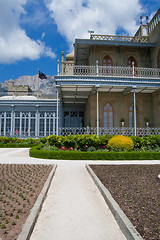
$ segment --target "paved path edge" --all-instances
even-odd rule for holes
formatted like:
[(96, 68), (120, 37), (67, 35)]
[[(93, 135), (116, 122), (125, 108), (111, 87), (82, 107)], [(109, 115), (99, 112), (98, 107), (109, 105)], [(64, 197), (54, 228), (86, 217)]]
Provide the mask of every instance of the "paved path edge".
[(116, 201), (113, 198), (111, 194), (102, 183), (90, 167), (89, 165), (86, 165), (86, 168), (93, 180), (97, 187), (101, 193), (104, 199), (116, 220), (122, 232), (127, 239), (128, 240), (141, 240), (143, 239), (137, 231), (133, 225), (125, 214), (120, 208)]
[(40, 212), (44, 201), (49, 188), (54, 175), (56, 170), (57, 166), (58, 165), (54, 164), (53, 168), (48, 177), (41, 192), (38, 197), (31, 211), (24, 224), (21, 232), (18, 236), (17, 240), (29, 240), (30, 237), (34, 228), (36, 222), (39, 214)]

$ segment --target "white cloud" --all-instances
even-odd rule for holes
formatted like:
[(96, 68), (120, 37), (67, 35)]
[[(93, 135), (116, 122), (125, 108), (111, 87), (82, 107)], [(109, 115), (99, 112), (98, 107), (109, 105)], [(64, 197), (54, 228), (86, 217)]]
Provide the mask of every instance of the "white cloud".
[(51, 15), (57, 25), (59, 32), (64, 36), (65, 36), (69, 43), (73, 43), (75, 38), (89, 38), (88, 30), (94, 30), (95, 33), (100, 34), (115, 34), (118, 27), (122, 28), (130, 35), (135, 33), (138, 27), (136, 23), (138, 17), (142, 11), (141, 5), (140, 5), (138, 0), (104, 0), (58, 0), (45, 0), (46, 5), (51, 12)]
[(7, 0), (3, 1), (0, 1), (0, 63), (13, 63), (19, 60), (21, 60), (25, 58), (32, 60), (38, 59), (39, 57), (43, 55), (48, 56), (54, 58), (55, 56), (51, 49), (47, 47), (46, 47), (44, 43), (40, 41), (36, 41), (28, 37), (24, 29), (21, 28), (19, 23), (21, 14), (23, 14), (24, 10), (23, 6), (26, 4), (27, 0)]

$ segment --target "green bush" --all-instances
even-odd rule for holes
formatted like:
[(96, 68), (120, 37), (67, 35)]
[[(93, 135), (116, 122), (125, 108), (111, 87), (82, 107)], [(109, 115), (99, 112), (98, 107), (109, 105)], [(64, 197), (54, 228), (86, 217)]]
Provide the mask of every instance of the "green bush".
[(68, 149), (69, 148), (73, 148), (74, 150), (77, 146), (76, 139), (75, 141), (76, 137), (75, 136), (69, 135), (62, 138), (62, 143), (64, 147)]
[(131, 136), (131, 138), (134, 144), (134, 148), (139, 149), (140, 149), (142, 145), (141, 144), (141, 138), (137, 136)]
[(33, 145), (37, 145), (39, 142), (39, 140), (30, 138), (24, 139), (9, 137), (0, 137), (0, 148), (11, 148), (9, 147), (13, 148), (28, 147), (32, 147)]
[(160, 152), (91, 152), (71, 151), (58, 151), (44, 150), (40, 150), (42, 146), (43, 145), (37, 145), (39, 146), (32, 147), (29, 152), (30, 157), (40, 158), (45, 159), (55, 159), (74, 160), (147, 160), (157, 160), (159, 159), (160, 161)]
[(47, 138), (47, 143), (51, 146), (55, 146), (59, 148), (61, 148), (63, 145), (63, 141), (62, 143), (63, 136), (60, 136), (52, 135)]

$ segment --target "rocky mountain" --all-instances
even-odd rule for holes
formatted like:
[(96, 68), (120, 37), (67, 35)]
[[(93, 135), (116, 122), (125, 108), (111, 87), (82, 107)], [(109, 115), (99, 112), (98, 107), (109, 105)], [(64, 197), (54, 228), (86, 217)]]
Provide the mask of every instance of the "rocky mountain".
[(12, 81), (13, 83), (14, 81), (14, 85), (27, 85), (32, 89), (30, 90), (35, 91), (39, 90), (41, 91), (43, 95), (55, 95), (56, 91), (55, 86), (55, 81), (53, 76), (47, 76), (47, 78), (45, 79), (38, 79), (38, 75), (33, 75), (35, 76), (22, 76), (17, 79), (14, 80), (12, 79), (7, 80), (2, 83), (1, 83), (0, 87), (0, 91), (3, 92), (7, 90), (8, 86), (8, 82)]

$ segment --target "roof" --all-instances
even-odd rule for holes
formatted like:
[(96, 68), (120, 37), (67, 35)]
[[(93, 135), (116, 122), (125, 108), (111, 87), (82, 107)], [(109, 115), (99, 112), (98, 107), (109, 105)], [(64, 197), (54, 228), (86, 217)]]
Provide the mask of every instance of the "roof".
[(37, 100), (37, 97), (33, 96), (2, 96), (1, 98), (0, 96), (0, 100)]

